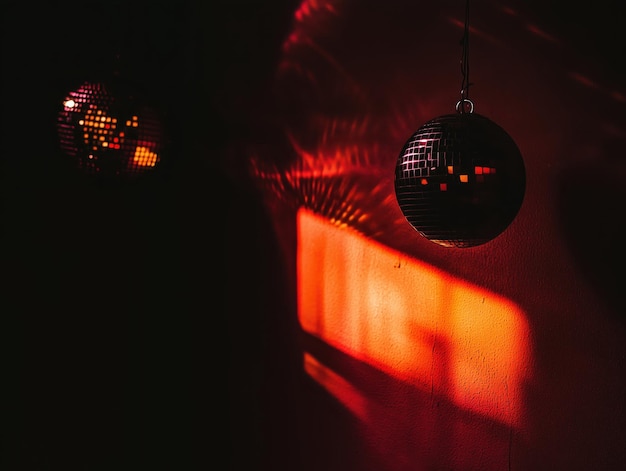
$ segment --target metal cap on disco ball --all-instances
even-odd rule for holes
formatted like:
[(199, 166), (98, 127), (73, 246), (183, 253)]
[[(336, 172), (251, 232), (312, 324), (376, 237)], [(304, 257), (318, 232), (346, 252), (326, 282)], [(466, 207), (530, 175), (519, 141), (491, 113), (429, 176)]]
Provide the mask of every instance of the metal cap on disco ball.
[(524, 163), (520, 152), (514, 141), (502, 128), (486, 117), (470, 112), (458, 112), (432, 119), (424, 124), (407, 140), (397, 160), (395, 175), (395, 190), (398, 203), (406, 219), (421, 235), (442, 246), (466, 248), (483, 244), (493, 239), (503, 232), (515, 218), (523, 202), (526, 180)]
[(138, 96), (132, 88), (118, 83), (84, 82), (80, 87), (69, 92), (62, 102), (57, 121), (57, 128), (60, 147), (73, 160), (72, 165), (85, 174), (105, 179), (118, 180), (128, 180), (152, 173), (163, 163), (164, 139), (162, 122), (155, 109)]

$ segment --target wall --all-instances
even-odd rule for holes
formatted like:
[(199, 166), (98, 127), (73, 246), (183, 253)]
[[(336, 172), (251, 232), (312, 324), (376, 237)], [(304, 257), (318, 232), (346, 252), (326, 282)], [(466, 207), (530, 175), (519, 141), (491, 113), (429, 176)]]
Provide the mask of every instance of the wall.
[[(234, 328), (237, 387), (233, 396), (236, 422), (260, 428), (234, 431), (234, 449), (245, 451), (248, 441), (257, 445), (251, 463), (262, 462), (266, 469), (461, 470), (617, 469), (624, 464), (624, 305), (616, 280), (625, 254), (619, 243), (625, 227), (619, 204), (623, 199), (624, 81), (611, 59), (621, 43), (614, 33), (619, 11), (607, 19), (607, 8), (550, 10), (534, 2), (481, 2), (471, 7), (471, 96), (477, 112), (499, 123), (516, 141), (524, 158), (528, 178), (525, 199), (518, 216), (504, 233), (485, 245), (467, 249), (442, 248), (426, 240), (409, 227), (395, 204), (392, 179), (395, 160), (405, 140), (427, 119), (451, 112), (458, 97), (464, 3), (381, 2), (304, 2), (294, 9), (293, 21), (283, 23), (284, 39), (266, 77), (269, 98), (256, 99), (252, 115), (260, 115), (248, 141), (231, 146), (228, 163), (251, 161), (250, 193), (264, 200), (258, 210), (268, 220), (258, 227), (264, 244), (255, 246), (264, 253), (240, 255), (259, 276), (236, 286), (257, 286), (253, 325), (263, 328), (263, 341), (244, 315), (238, 316)], [(235, 210), (235, 229), (251, 233), (250, 216), (238, 223)], [(249, 351), (266, 355), (252, 361)], [(237, 256), (243, 248), (236, 244), (231, 253)]]

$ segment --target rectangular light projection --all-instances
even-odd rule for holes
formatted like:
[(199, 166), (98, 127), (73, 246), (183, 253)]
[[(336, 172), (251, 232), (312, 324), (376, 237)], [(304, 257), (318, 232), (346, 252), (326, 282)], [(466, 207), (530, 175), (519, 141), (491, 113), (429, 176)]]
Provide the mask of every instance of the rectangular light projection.
[[(301, 329), (332, 347), (394, 378), (424, 391), (444, 396), (458, 407), (513, 427), (522, 427), (524, 384), (530, 377), (531, 358), (528, 324), (520, 307), (507, 299), (364, 237), (355, 231), (334, 226), (326, 220), (306, 210), (300, 210), (298, 216), (298, 316)], [(355, 387), (306, 353), (304, 367), (308, 374), (325, 387), (357, 415), (367, 414), (367, 408), (357, 402), (366, 400), (367, 391), (356, 392)]]

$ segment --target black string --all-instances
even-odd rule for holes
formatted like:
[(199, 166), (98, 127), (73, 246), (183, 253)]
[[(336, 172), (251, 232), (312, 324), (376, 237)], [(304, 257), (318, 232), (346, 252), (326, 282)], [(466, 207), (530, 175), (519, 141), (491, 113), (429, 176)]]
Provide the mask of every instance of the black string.
[(466, 9), (465, 16), (464, 33), (461, 41), (462, 47), (461, 70), (462, 78), (461, 91), (460, 112), (464, 113), (466, 108), (466, 104), (469, 100), (469, 88), (471, 84), (469, 80), (469, 71), (470, 73), (469, 64), (469, 0), (466, 0)]

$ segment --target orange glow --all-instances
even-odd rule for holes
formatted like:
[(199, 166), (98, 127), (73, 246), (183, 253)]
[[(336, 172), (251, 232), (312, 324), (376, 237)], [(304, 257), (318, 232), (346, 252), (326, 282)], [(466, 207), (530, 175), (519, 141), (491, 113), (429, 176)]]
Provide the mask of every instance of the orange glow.
[[(497, 168), (476, 166), (473, 172), (477, 175), (481, 175), (486, 174), (484, 175), (490, 174), (494, 174), (496, 173), (496, 169)], [(479, 180), (482, 181), (482, 180), (483, 179)]]
[(330, 393), (334, 396), (349, 410), (359, 419), (365, 420), (367, 415), (367, 402), (361, 391), (340, 375), (321, 363), (312, 354), (304, 353), (304, 370)]
[(156, 165), (159, 156), (148, 148), (143, 146), (137, 146), (133, 157), (132, 164), (144, 167), (148, 166), (152, 167)]
[[(87, 111), (84, 119), (79, 120), (79, 125), (83, 126), (82, 130), (85, 131), (83, 135), (85, 144), (92, 144), (92, 150), (98, 150), (98, 145), (104, 148), (120, 149), (121, 145), (117, 144), (117, 138), (113, 137), (116, 130), (117, 119), (106, 116), (103, 111), (94, 107), (90, 107)], [(111, 143), (112, 136), (114, 143)], [(112, 124), (104, 124), (106, 123), (114, 123)]]
[[(446, 397), (457, 407), (521, 429), (524, 383), (530, 376), (529, 328), (523, 311), (511, 301), (366, 238), (355, 231), (337, 227), (309, 211), (301, 209), (298, 215), (298, 317), (302, 330), (343, 353), (419, 390)], [(340, 400), (357, 416), (361, 416), (365, 407), (359, 403), (367, 398), (355, 393), (347, 380), (334, 374), (308, 355), (305, 359), (305, 370)]]

